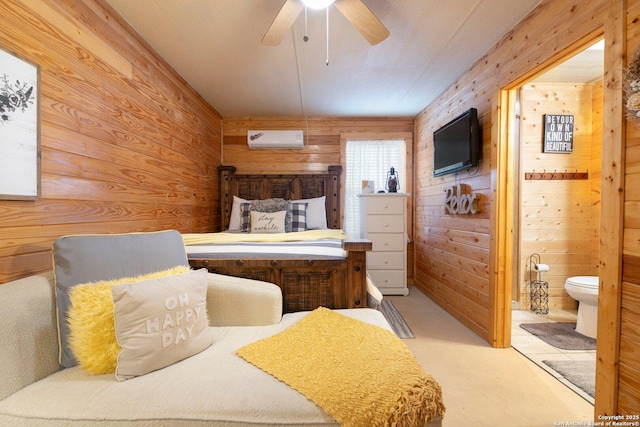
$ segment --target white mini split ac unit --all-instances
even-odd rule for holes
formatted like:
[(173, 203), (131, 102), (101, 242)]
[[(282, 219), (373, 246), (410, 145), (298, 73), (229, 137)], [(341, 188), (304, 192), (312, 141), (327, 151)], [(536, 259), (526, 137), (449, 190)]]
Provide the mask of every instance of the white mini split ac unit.
[(249, 148), (254, 149), (300, 149), (304, 147), (303, 132), (302, 130), (249, 130), (247, 134), (247, 140)]

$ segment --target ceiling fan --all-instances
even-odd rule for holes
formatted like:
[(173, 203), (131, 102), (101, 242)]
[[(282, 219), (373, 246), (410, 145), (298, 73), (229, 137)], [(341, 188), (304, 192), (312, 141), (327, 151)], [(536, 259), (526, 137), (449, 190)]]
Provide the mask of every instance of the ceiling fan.
[(375, 45), (386, 39), (389, 35), (389, 31), (361, 0), (322, 0), (318, 1), (304, 0), (286, 0), (262, 40), (262, 44), (266, 46), (276, 46), (280, 44), (285, 35), (305, 6), (322, 9), (328, 7), (332, 4), (342, 13), (371, 45)]

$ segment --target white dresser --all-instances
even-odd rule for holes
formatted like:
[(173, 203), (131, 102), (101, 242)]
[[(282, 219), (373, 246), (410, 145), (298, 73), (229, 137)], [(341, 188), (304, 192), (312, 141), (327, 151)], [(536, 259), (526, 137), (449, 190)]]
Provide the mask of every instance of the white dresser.
[(371, 240), (373, 244), (373, 250), (367, 253), (367, 269), (373, 281), (382, 293), (388, 295), (408, 295), (407, 278), (407, 214), (407, 193), (373, 193), (371, 194), (360, 194), (360, 237)]

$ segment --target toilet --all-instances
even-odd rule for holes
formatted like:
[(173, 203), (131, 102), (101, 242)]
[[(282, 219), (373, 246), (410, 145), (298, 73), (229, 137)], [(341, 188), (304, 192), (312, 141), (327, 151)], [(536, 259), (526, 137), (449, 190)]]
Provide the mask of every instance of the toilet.
[(576, 331), (582, 334), (595, 339), (597, 331), (597, 321), (598, 299), (599, 280), (598, 276), (578, 276), (568, 278), (565, 283), (565, 289), (570, 296), (579, 302), (577, 320)]

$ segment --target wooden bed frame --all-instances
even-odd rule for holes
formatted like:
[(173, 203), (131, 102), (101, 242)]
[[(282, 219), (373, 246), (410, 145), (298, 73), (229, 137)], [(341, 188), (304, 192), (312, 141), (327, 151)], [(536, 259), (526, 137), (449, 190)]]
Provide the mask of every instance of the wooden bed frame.
[[(373, 244), (367, 239), (351, 239), (343, 242), (343, 248), (347, 253), (346, 259), (333, 257), (294, 258), (240, 259), (190, 258), (189, 262), (195, 268), (207, 268), (210, 272), (271, 282), (276, 284), (281, 288), (283, 295), (283, 312), (312, 310), (320, 306), (331, 308), (358, 308), (367, 307), (366, 277), (366, 252), (371, 250)], [(307, 199), (325, 196), (328, 228), (340, 229), (340, 204), (341, 200), (340, 183), (341, 166), (329, 166), (327, 173), (302, 174), (236, 174), (236, 167), (223, 165), (219, 167), (220, 176), (222, 229), (227, 230), (234, 195), (247, 200), (282, 198), (288, 200)]]

